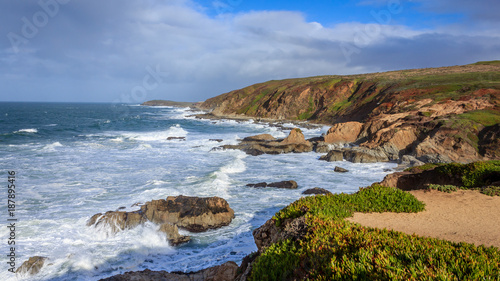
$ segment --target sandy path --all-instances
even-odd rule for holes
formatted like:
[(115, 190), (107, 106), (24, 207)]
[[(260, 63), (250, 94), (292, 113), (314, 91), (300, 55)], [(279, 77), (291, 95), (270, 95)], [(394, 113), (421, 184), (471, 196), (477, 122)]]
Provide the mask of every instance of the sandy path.
[(491, 197), (484, 195), (476, 191), (459, 191), (451, 193), (418, 190), (409, 192), (426, 204), (426, 210), (419, 213), (371, 213), (367, 214), (359, 213), (355, 213), (353, 217), (346, 219), (366, 226), (391, 229), (410, 234), (414, 233), (421, 236), (433, 237), (456, 242), (466, 242), (478, 245), (494, 246), (500, 249), (500, 196)]

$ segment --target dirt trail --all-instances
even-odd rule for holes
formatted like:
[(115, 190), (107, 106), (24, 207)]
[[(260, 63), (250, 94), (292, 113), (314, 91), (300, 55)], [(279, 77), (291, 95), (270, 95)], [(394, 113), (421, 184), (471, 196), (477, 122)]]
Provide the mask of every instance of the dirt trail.
[(463, 190), (451, 193), (418, 190), (416, 191), (410, 191), (415, 197), (426, 204), (426, 210), (419, 213), (371, 213), (367, 214), (359, 213), (355, 213), (353, 217), (346, 219), (349, 221), (358, 223), (365, 226), (390, 229), (410, 234), (414, 233), (418, 235), (443, 239), (456, 242), (467, 242), (477, 245), (494, 246), (500, 249), (500, 196), (491, 197), (482, 194), (477, 191)]

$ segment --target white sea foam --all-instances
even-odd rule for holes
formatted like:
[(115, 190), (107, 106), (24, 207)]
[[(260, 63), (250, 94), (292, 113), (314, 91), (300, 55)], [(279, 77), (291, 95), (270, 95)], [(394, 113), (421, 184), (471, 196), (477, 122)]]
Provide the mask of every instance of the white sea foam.
[(140, 133), (132, 132), (123, 133), (123, 136), (129, 139), (140, 141), (152, 142), (157, 141), (166, 141), (168, 137), (186, 137), (189, 133), (183, 129), (179, 124), (175, 124), (177, 125), (172, 126), (167, 130), (163, 131), (147, 132)]
[(29, 128), (27, 129), (23, 129), (13, 132), (16, 133), (38, 133), (38, 130), (35, 128)]
[(55, 142), (44, 146), (42, 149), (46, 151), (54, 151), (59, 147), (63, 147), (63, 145), (59, 142)]

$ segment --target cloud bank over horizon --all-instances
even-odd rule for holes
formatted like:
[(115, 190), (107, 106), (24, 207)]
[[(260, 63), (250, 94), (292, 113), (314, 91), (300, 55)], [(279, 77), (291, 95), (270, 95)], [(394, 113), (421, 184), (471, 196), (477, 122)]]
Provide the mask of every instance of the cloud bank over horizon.
[[(150, 99), (167, 99), (181, 101), (200, 101), (234, 89), (269, 80), (320, 75), (364, 73), (403, 69), (467, 64), (482, 60), (500, 59), (500, 18), (496, 13), (500, 8), (498, 1), (483, 1), (419, 0), (411, 1), (383, 0), (367, 0), (341, 7), (345, 1), (325, 1), (323, 11), (302, 7), (287, 9), (275, 0), (274, 6), (261, 8), (256, 1), (251, 6), (248, 0), (191, 1), (187, 0), (107, 1), (41, 0), (3, 2), (0, 19), (0, 82), (2, 86), (0, 101), (58, 101), (139, 103)], [(337, 12), (329, 17), (328, 10)]]

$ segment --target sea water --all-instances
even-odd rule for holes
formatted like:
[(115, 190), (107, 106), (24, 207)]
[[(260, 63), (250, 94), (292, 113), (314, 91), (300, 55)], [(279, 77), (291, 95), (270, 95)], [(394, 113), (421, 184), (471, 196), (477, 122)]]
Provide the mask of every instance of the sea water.
[[(315, 187), (324, 188), (334, 193), (351, 193), (376, 181), (380, 181), (395, 164), (388, 163), (360, 164), (318, 161), (320, 154), (310, 153), (250, 156), (240, 151), (213, 149), (226, 144), (235, 144), (246, 136), (267, 133), (279, 138), (287, 137), (289, 131), (250, 120), (243, 122), (228, 120), (204, 120), (193, 117), (196, 112), (186, 108), (154, 107), (120, 104), (14, 103), (0, 103), (0, 180), (2, 184), (0, 216), (1, 257), (0, 280), (96, 280), (129, 271), (137, 271), (146, 269), (190, 272), (232, 261), (239, 264), (244, 257), (257, 249), (251, 233), (282, 208), (301, 197), (304, 190)], [(122, 208), (127, 211), (137, 210), (134, 204), (178, 195), (207, 197), (218, 196), (226, 199), (235, 212), (235, 218), (229, 226), (201, 233), (180, 232), (192, 236), (191, 242), (177, 247), (169, 246), (164, 234), (158, 232), (159, 226), (151, 223), (114, 234), (108, 230), (85, 226), (87, 221), (94, 214)], [(7, 244), (11, 235), (8, 225), (8, 171), (15, 171), (15, 242), (16, 268), (31, 256), (49, 257), (45, 267), (36, 276), (22, 276), (9, 272), (8, 255), (12, 246)], [(295, 180), (300, 187), (296, 190), (268, 188), (260, 189), (245, 187), (249, 183), (284, 181)], [(319, 127), (314, 129), (301, 128), (307, 138), (322, 135), (329, 127)], [(351, 171), (346, 174), (332, 172), (336, 164)], [(169, 137), (186, 138), (168, 140)]]

